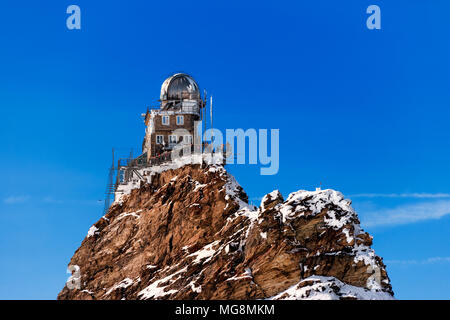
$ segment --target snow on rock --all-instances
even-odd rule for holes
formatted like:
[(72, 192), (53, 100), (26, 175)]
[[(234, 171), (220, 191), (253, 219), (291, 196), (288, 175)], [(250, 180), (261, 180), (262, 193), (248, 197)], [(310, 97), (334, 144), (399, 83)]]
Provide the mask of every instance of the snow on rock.
[(350, 237), (349, 229), (345, 228), (341, 231), (345, 234), (347, 243), (349, 243), (350, 244), (353, 240), (354, 239), (351, 235)]
[(147, 287), (138, 293), (139, 299), (145, 300), (148, 299), (155, 299), (163, 297), (177, 292), (178, 290), (171, 289), (166, 291), (166, 287), (167, 287), (174, 282), (180, 277), (180, 274), (186, 272), (187, 267), (179, 270), (178, 271), (152, 283)]
[[(348, 244), (352, 243), (353, 240), (364, 233), (359, 224), (357, 214), (351, 206), (351, 201), (344, 198), (343, 194), (337, 191), (331, 189), (321, 190), (319, 189), (315, 191), (309, 191), (301, 190), (290, 194), (284, 203), (280, 204), (275, 207), (279, 212), (283, 222), (287, 223), (291, 220), (300, 217), (305, 216), (306, 213), (312, 216), (318, 215), (322, 210), (327, 209), (326, 214), (324, 217), (324, 221), (329, 228), (343, 233)], [(376, 255), (373, 249), (366, 245), (354, 242), (352, 249), (355, 256), (354, 261), (356, 263), (363, 261), (365, 265), (375, 268), (377, 264), (375, 260)]]
[(203, 261), (203, 263), (207, 263), (217, 251), (214, 249), (212, 249), (220, 243), (220, 241), (218, 240), (207, 245), (198, 251), (195, 252), (187, 256), (190, 257), (195, 257), (195, 258), (192, 263), (196, 264), (202, 262), (203, 259), (207, 259)]
[[(393, 293), (385, 266), (371, 247), (371, 237), (362, 230), (356, 213), (341, 193), (333, 190), (299, 191), (291, 193), (285, 201), (277, 189), (264, 196), (259, 208), (248, 204), (248, 197), (234, 178), (219, 164), (183, 167), (184, 158), (180, 162), (142, 169), (142, 176), (155, 178), (150, 188), (144, 187), (138, 192), (131, 193), (131, 189), (142, 187), (145, 181), (132, 181), (117, 190), (129, 190), (130, 195), (116, 194), (116, 201), (107, 214), (89, 230), (88, 237), (96, 236), (96, 241), (84, 241), (71, 262), (80, 265), (88, 280), (81, 288), (90, 292), (94, 299), (344, 299), (393, 299)], [(58, 297), (62, 299), (82, 298), (79, 292), (65, 288)]]
[(129, 278), (126, 278), (120, 282), (119, 283), (115, 285), (106, 292), (105, 295), (108, 295), (115, 290), (121, 288), (126, 288), (132, 285), (134, 281), (133, 280)]
[(94, 224), (88, 231), (87, 238), (88, 236), (88, 238), (93, 236), (99, 233), (98, 229), (99, 230)]
[(157, 266), (153, 265), (148, 265), (147, 264), (146, 269), (152, 269), (159, 268)]
[(262, 199), (260, 205), (261, 210), (265, 210), (265, 205), (266, 203), (274, 200), (278, 198), (282, 198), (282, 196), (279, 190), (275, 190), (270, 193), (265, 195)]
[(141, 216), (137, 214), (141, 212), (144, 210), (139, 210), (135, 212), (128, 212), (120, 214), (117, 218), (117, 220), (120, 220), (124, 218), (129, 216), (139, 219), (140, 217)]
[(243, 189), (239, 184), (234, 177), (227, 173), (227, 171), (221, 166), (215, 166), (214, 168), (215, 172), (219, 171), (221, 176), (226, 179), (226, 183), (223, 188), (224, 188), (227, 196), (226, 199), (230, 198), (237, 202), (239, 206), (239, 209), (249, 210), (252, 211), (256, 210), (255, 206), (250, 205), (240, 197), (240, 193), (241, 193)]
[[(136, 171), (143, 177), (147, 177), (145, 181), (141, 181), (134, 173), (132, 177), (128, 183), (120, 184), (117, 187), (114, 198), (115, 199), (113, 205), (122, 204), (125, 196), (129, 195), (132, 190), (140, 188), (141, 182), (146, 183), (150, 183), (153, 175), (157, 173), (161, 173), (170, 170), (175, 170), (184, 166), (192, 164), (200, 164), (205, 163), (211, 165), (210, 170), (219, 170), (223, 161), (223, 153), (216, 153), (212, 154), (206, 153), (204, 154), (194, 154), (177, 158), (169, 162), (164, 163), (160, 165), (154, 166), (142, 167)], [(176, 182), (177, 178), (176, 175), (172, 180), (172, 182)]]
[(333, 277), (317, 276), (311, 276), (305, 279), (272, 297), (268, 298), (268, 300), (332, 300), (347, 299), (370, 300), (394, 300), (392, 295), (383, 291), (375, 291), (346, 284), (339, 280)]
[(326, 190), (307, 191), (303, 190), (291, 193), (283, 204), (279, 207), (279, 211), (283, 214), (281, 215), (284, 222), (297, 216), (298, 213), (302, 214), (306, 211), (310, 212), (311, 215), (315, 215), (321, 212), (324, 208), (333, 206), (346, 214), (336, 216), (336, 210), (328, 210), (328, 217), (324, 220), (329, 226), (338, 229), (347, 224), (351, 218), (357, 217), (354, 211), (350, 206), (351, 202), (345, 199), (341, 192), (329, 189)]
[(197, 181), (195, 181), (195, 187), (193, 191), (193, 192), (197, 192), (198, 190), (203, 188), (207, 186), (207, 184), (201, 184)]
[(249, 268), (247, 267), (242, 275), (238, 276), (234, 276), (227, 279), (225, 280), (228, 281), (234, 281), (244, 279), (253, 279), (252, 271), (251, 268)]
[(196, 288), (195, 284), (193, 280), (189, 285), (190, 285), (192, 291), (196, 293), (201, 293), (202, 291), (202, 287), (201, 285), (197, 287)]

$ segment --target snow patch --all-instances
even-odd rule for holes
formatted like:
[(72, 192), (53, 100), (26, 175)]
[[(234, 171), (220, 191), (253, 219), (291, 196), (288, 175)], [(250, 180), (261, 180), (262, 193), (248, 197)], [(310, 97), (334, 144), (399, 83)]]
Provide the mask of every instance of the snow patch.
[(190, 286), (192, 291), (196, 293), (200, 293), (202, 292), (202, 288), (201, 285), (197, 287), (196, 287), (194, 282), (196, 281), (193, 281), (189, 283), (189, 287)]
[(93, 236), (97, 234), (99, 234), (99, 233), (98, 229), (99, 230), (94, 224), (88, 231), (87, 236), (88, 238)]
[(253, 279), (252, 271), (251, 268), (246, 268), (244, 272), (241, 276), (234, 276), (227, 279), (225, 280), (228, 281), (234, 281), (244, 279), (250, 278), (248, 279)]
[(333, 277), (316, 276), (312, 276), (305, 279), (272, 297), (271, 297), (266, 300), (337, 300), (341, 298), (352, 298), (360, 300), (394, 300), (394, 297), (389, 293), (377, 290), (371, 290), (346, 284)]
[(140, 218), (140, 215), (136, 214), (141, 212), (144, 210), (139, 210), (135, 212), (133, 212), (123, 213), (118, 216), (117, 219), (118, 220), (120, 220), (124, 218), (129, 216), (134, 217), (138, 219)]
[(203, 188), (207, 186), (207, 184), (201, 184), (197, 181), (195, 181), (196, 186), (195, 187), (193, 191), (193, 192), (197, 192), (198, 190)]
[(265, 195), (262, 199), (260, 205), (261, 210), (264, 211), (265, 209), (264, 203), (268, 201), (270, 201), (274, 200), (278, 197), (281, 197), (281, 194), (279, 190), (275, 190), (270, 193)]
[(347, 243), (350, 244), (353, 240), (354, 238), (350, 236), (349, 229), (345, 228), (341, 231), (345, 234)]
[(133, 284), (133, 280), (129, 278), (126, 278), (120, 282), (112, 287), (112, 288), (107, 291), (105, 295), (108, 295), (115, 290), (119, 288), (126, 288), (132, 285)]
[[(142, 299), (158, 298), (178, 292), (178, 290), (170, 289), (172, 290), (165, 291), (165, 289), (179, 278), (179, 274), (187, 271), (187, 267), (180, 270), (161, 279), (154, 282), (144, 289), (137, 294)], [(163, 283), (169, 283), (165, 286), (159, 286)]]
[(190, 257), (195, 257), (195, 259), (191, 263), (196, 264), (201, 263), (203, 259), (207, 259), (202, 263), (206, 263), (209, 262), (212, 258), (212, 257), (216, 252), (216, 250), (212, 248), (216, 246), (221, 242), (217, 240), (205, 246), (201, 249), (187, 256)]

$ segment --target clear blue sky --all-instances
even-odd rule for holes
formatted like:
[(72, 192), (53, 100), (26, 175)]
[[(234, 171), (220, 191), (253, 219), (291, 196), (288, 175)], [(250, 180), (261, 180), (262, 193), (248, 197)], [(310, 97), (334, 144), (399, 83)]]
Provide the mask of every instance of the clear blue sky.
[[(2, 1), (0, 8), (0, 129), (1, 144), (0, 225), (0, 299), (54, 299), (67, 279), (66, 266), (90, 227), (102, 215), (102, 203), (111, 148), (139, 148), (145, 131), (140, 114), (156, 103), (162, 81), (174, 71), (188, 72), (215, 97), (215, 126), (222, 128), (280, 128), (280, 172), (274, 176), (259, 176), (259, 166), (229, 166), (254, 203), (266, 193), (278, 188), (286, 196), (297, 189), (314, 189), (321, 181), (324, 187), (336, 189), (350, 197), (361, 218), (363, 227), (374, 236), (374, 249), (385, 261), (398, 299), (450, 299), (450, 252), (448, 235), (450, 228), (450, 131), (448, 126), (450, 99), (449, 81), (450, 53), (448, 16), (450, 5), (449, 1), (383, 0), (265, 2), (221, 1), (156, 1)], [(66, 7), (71, 4), (80, 5), (82, 13), (82, 30), (70, 32), (66, 27)], [(369, 31), (365, 25), (367, 7), (370, 3), (380, 5), (382, 17), (382, 30)]]

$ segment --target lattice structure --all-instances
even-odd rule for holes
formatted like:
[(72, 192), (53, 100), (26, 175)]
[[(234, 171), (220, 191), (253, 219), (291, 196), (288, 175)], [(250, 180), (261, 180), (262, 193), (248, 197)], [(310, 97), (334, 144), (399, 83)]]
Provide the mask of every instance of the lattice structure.
[(105, 193), (105, 197), (103, 214), (105, 215), (107, 212), (110, 206), (111, 202), (111, 198), (114, 194), (117, 186), (116, 185), (114, 180), (115, 176), (114, 157), (114, 148), (112, 151), (112, 164), (109, 170), (108, 179)]

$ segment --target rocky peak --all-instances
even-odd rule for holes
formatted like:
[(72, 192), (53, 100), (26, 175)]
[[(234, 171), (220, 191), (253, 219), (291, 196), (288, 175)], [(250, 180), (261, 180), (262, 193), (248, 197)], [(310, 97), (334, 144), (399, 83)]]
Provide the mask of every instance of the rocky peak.
[(206, 166), (190, 164), (152, 173), (151, 181), (136, 186), (112, 205), (108, 213), (93, 225), (68, 265), (80, 266), (81, 288), (72, 290), (64, 287), (57, 299), (393, 299), (393, 293), (382, 259), (371, 250), (372, 237), (361, 229), (357, 215), (343, 195), (335, 190), (299, 191), (291, 193), (285, 201), (279, 191), (274, 191), (263, 197), (259, 208), (249, 205), (246, 194), (236, 181), (223, 167), (218, 165)]

